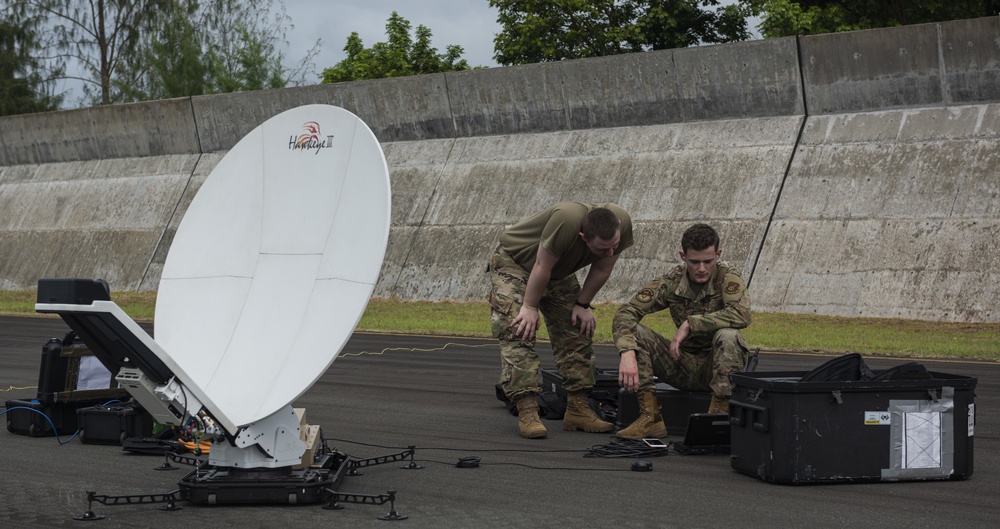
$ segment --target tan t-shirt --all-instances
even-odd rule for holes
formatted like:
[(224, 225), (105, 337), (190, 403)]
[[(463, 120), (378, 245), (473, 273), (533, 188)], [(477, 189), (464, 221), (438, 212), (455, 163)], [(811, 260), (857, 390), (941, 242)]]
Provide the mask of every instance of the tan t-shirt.
[(530, 272), (536, 260), (539, 242), (551, 253), (557, 257), (558, 261), (552, 271), (551, 280), (561, 279), (600, 259), (598, 255), (592, 253), (579, 235), (583, 219), (589, 211), (599, 207), (609, 208), (620, 219), (620, 242), (615, 251), (616, 256), (633, 244), (631, 217), (625, 210), (616, 204), (587, 204), (575, 202), (559, 203), (540, 213), (526, 218), (506, 229), (500, 238), (501, 247), (508, 254), (522, 267)]

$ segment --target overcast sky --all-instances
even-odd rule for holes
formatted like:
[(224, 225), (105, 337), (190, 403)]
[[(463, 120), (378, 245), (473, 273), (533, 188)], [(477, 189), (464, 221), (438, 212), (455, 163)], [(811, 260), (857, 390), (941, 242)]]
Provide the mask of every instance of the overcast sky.
[(473, 66), (497, 66), (493, 57), (493, 39), (499, 31), (496, 9), (489, 7), (489, 0), (285, 0), (285, 7), (295, 29), (288, 34), (289, 46), (286, 55), (290, 67), (300, 60), (319, 38), (323, 41), (315, 61), (317, 74), (306, 80), (319, 81), (318, 73), (344, 59), (343, 49), (350, 34), (357, 31), (366, 48), (387, 40), (384, 27), (393, 10), (411, 23), (411, 36), (419, 24), (425, 26), (432, 31), (431, 44), (442, 54), (448, 45), (460, 45), (464, 50), (463, 57)]
[[(357, 31), (366, 48), (386, 40), (385, 25), (392, 12), (396, 12), (411, 23), (411, 36), (418, 25), (426, 26), (432, 33), (431, 45), (443, 54), (448, 45), (459, 45), (465, 50), (462, 56), (472, 66), (498, 66), (493, 57), (493, 39), (500, 30), (495, 9), (489, 6), (489, 0), (275, 0), (275, 5), (283, 2), (292, 25), (287, 34), (288, 47), (283, 49), (286, 67), (293, 69), (317, 41), (321, 41), (318, 55), (314, 58), (315, 70), (305, 76), (306, 84), (318, 83), (323, 69), (334, 65), (345, 58), (343, 49), (350, 34)], [(63, 83), (59, 89), (68, 89), (63, 108), (79, 107), (80, 88), (72, 83)], [(736, 0), (722, 0), (723, 5)]]
[[(394, 10), (411, 23), (411, 36), (419, 24), (425, 26), (432, 31), (432, 45), (442, 54), (448, 45), (458, 45), (464, 48), (463, 58), (472, 66), (498, 66), (493, 57), (493, 39), (500, 30), (496, 9), (489, 6), (489, 0), (284, 0), (284, 5), (295, 29), (288, 34), (289, 47), (286, 53), (287, 66), (294, 67), (319, 38), (323, 41), (315, 61), (317, 74), (306, 78), (307, 82), (317, 82), (323, 69), (334, 65), (345, 58), (343, 48), (351, 32), (358, 32), (365, 47), (388, 40), (385, 34), (386, 22)], [(721, 0), (722, 5), (734, 4), (736, 0)]]

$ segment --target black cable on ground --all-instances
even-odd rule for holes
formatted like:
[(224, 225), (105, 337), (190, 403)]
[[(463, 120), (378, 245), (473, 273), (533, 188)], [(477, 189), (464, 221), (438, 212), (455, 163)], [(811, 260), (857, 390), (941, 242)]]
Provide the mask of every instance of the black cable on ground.
[[(611, 441), (605, 445), (596, 445), (589, 448), (583, 457), (631, 458), (649, 457), (660, 457), (668, 454), (669, 446), (650, 446), (643, 440), (620, 439), (612, 436)], [(402, 449), (411, 448), (415, 450), (461, 451), (466, 452), (513, 452), (536, 453), (577, 453), (581, 450), (492, 449), (478, 449), (443, 447), (421, 447), (414, 445), (403, 447), (380, 445), (339, 438), (331, 438), (323, 437), (322, 441), (325, 447), (329, 441), (340, 442), (385, 449)], [(467, 456), (459, 459), (457, 463), (453, 463), (423, 458), (418, 459), (423, 462), (454, 466), (458, 468), (477, 468), (481, 466), (517, 466), (539, 470), (600, 471), (628, 471), (628, 469), (616, 469), (561, 467), (546, 467), (514, 462), (500, 462), (492, 463), (482, 462), (478, 456)], [(652, 470), (647, 460), (645, 468), (636, 468), (635, 461), (630, 470)]]
[(481, 466), (515, 466), (538, 470), (576, 471), (591, 472), (627, 472), (631, 469), (619, 468), (603, 468), (581, 467), (547, 467), (514, 462), (483, 462), (476, 456), (460, 458), (457, 463), (427, 459), (420, 459), (421, 462), (438, 464), (460, 468), (477, 468)]
[(652, 447), (640, 440), (613, 438), (608, 444), (592, 446), (583, 457), (628, 458), (651, 457), (667, 456), (669, 447)]
[[(467, 448), (441, 447), (427, 447), (414, 445), (415, 449), (430, 451), (494, 452), (514, 452), (537, 453), (576, 453), (580, 451), (579, 449), (481, 449), (477, 448), (473, 449)], [(381, 445), (339, 438), (328, 437), (324, 437), (322, 441), (332, 441), (385, 449), (395, 449), (404, 450), (411, 447), (407, 446), (395, 446)]]

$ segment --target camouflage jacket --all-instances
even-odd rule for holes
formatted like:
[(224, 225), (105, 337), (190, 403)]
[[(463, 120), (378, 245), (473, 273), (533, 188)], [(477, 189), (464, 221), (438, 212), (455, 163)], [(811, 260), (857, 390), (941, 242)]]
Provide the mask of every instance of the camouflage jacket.
[(644, 285), (632, 299), (617, 310), (613, 323), (613, 333), (616, 346), (620, 353), (638, 348), (635, 336), (636, 326), (645, 315), (668, 309), (675, 325), (679, 327), (687, 319), (692, 333), (685, 343), (685, 348), (709, 348), (715, 331), (724, 328), (744, 329), (751, 324), (750, 298), (744, 281), (739, 272), (724, 262), (719, 262), (714, 275), (699, 292), (693, 291), (689, 285), (685, 264), (678, 265), (666, 274)]

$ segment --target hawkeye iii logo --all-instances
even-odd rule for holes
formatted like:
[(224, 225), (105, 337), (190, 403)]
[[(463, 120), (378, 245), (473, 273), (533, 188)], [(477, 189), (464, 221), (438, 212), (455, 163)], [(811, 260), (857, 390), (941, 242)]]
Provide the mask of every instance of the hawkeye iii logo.
[(314, 154), (318, 154), (321, 149), (333, 147), (334, 135), (326, 135), (325, 140), (321, 134), (319, 122), (310, 121), (303, 124), (301, 134), (290, 136), (288, 148), (294, 151), (298, 150), (303, 152), (314, 151)]

